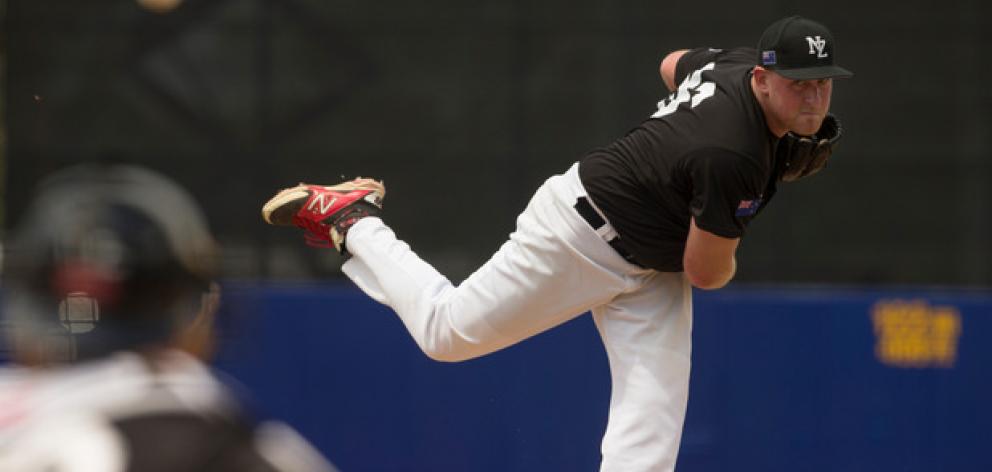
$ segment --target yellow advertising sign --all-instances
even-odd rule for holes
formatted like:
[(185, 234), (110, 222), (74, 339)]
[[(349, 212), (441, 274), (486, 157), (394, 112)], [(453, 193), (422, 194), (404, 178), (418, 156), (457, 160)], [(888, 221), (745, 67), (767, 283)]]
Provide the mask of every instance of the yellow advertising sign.
[(925, 368), (929, 367), (948, 368), (953, 367), (957, 354), (958, 339), (962, 331), (961, 317), (958, 310), (951, 306), (931, 306), (926, 300), (882, 300), (875, 304), (871, 313), (876, 341), (875, 353), (878, 360), (885, 365), (902, 368)]

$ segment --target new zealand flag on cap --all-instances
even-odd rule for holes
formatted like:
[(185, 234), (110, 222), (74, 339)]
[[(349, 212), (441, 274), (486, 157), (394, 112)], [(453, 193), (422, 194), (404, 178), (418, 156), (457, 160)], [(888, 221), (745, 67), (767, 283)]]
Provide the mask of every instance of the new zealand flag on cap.
[(767, 51), (762, 51), (761, 55), (762, 65), (774, 65), (777, 61), (776, 54), (774, 50), (765, 50)]

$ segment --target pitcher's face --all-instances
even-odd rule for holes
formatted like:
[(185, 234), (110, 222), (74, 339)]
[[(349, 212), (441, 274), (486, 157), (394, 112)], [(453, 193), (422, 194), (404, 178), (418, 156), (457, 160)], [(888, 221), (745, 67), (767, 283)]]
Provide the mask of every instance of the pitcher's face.
[(764, 111), (773, 115), (773, 119), (783, 128), (796, 134), (806, 136), (815, 134), (819, 129), (830, 108), (832, 89), (832, 79), (798, 80), (790, 79), (768, 70), (767, 78), (768, 90), (768, 108)]

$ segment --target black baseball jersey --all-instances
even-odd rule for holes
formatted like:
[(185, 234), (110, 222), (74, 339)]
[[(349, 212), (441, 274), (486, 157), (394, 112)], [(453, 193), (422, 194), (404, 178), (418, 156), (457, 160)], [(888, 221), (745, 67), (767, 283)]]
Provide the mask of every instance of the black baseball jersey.
[(592, 151), (581, 160), (579, 172), (583, 184), (592, 200), (602, 211), (617, 231), (626, 248), (641, 265), (661, 271), (678, 272), (683, 270), (682, 262), (691, 216), (701, 229), (728, 238), (741, 237), (750, 221), (767, 203), (775, 191), (773, 156), (778, 140), (767, 127), (763, 112), (750, 86), (751, 69), (756, 65), (756, 50), (748, 48), (723, 50), (702, 48), (689, 51), (678, 62), (675, 73), (678, 89), (659, 103), (657, 112), (626, 135), (605, 148)]

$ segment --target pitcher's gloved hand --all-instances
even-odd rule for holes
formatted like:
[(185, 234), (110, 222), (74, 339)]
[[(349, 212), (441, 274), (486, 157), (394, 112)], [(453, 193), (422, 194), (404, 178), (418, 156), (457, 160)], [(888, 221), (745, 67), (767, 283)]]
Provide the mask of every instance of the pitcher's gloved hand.
[(826, 163), (842, 134), (842, 128), (838, 119), (832, 114), (827, 114), (818, 132), (812, 136), (799, 136), (789, 131), (780, 141), (776, 157), (778, 180), (786, 182), (792, 182), (816, 173), (824, 167)]

